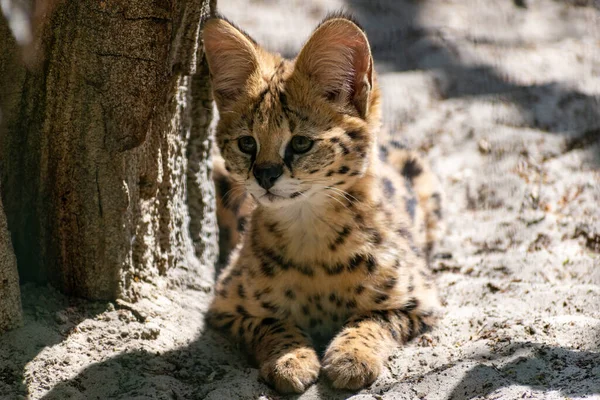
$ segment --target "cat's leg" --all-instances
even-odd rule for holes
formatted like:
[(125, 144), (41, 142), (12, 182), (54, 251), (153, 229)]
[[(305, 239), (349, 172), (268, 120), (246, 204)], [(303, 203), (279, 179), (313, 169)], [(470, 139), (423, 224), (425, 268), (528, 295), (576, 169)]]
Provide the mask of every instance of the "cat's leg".
[(239, 243), (244, 232), (251, 215), (254, 205), (252, 198), (248, 196), (243, 185), (232, 177), (225, 167), (224, 161), (219, 154), (213, 154), (213, 181), (215, 185), (216, 193), (216, 206), (217, 220), (219, 228), (219, 264), (226, 265), (230, 255)]
[(430, 329), (436, 319), (433, 315), (410, 312), (403, 310), (386, 310), (369, 312), (351, 319), (329, 345), (323, 359), (323, 369), (335, 388), (356, 390), (372, 383), (379, 375), (384, 366), (385, 362), (398, 345), (405, 343), (420, 334)]
[(302, 393), (317, 379), (320, 369), (319, 359), (307, 335), (298, 327), (291, 323), (271, 318), (259, 318), (251, 316), (242, 310), (234, 312), (224, 312), (214, 309), (208, 314), (208, 323), (218, 329), (224, 331), (235, 340), (243, 345), (249, 354), (251, 354), (258, 364), (261, 377), (274, 387), (278, 391), (284, 393)]

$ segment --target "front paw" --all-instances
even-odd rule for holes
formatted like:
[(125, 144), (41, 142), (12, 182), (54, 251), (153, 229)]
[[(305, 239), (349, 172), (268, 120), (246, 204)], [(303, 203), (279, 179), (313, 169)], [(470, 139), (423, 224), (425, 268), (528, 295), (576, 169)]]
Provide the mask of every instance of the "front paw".
[(372, 383), (379, 375), (383, 367), (382, 361), (376, 356), (372, 354), (372, 349), (361, 348), (346, 344), (346, 346), (342, 345), (332, 345), (326, 352), (323, 361), (323, 370), (335, 388), (341, 389), (358, 390)]
[(303, 393), (318, 377), (320, 368), (320, 364), (316, 353), (313, 349), (307, 348), (300, 348), (281, 354), (266, 362), (260, 367), (260, 375), (280, 393)]

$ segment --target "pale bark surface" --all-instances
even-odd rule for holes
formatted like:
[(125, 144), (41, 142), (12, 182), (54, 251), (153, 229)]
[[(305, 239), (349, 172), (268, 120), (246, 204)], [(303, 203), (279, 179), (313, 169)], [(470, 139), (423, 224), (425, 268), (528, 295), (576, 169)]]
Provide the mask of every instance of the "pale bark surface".
[(216, 250), (216, 225), (214, 217), (214, 198), (208, 161), (210, 145), (208, 134), (211, 107), (206, 70), (197, 73), (197, 61), (202, 56), (199, 35), (201, 22), (210, 12), (209, 1), (172, 1), (168, 2), (83, 0), (52, 2), (52, 12), (34, 12), (34, 55), (27, 68), (22, 61), (21, 53), (3, 21), (0, 25), (0, 107), (4, 115), (0, 136), (0, 181), (4, 189), (2, 195), (22, 281), (49, 281), (66, 293), (92, 299), (139, 298), (156, 286), (173, 281), (162, 279), (167, 276), (192, 284), (211, 279)]

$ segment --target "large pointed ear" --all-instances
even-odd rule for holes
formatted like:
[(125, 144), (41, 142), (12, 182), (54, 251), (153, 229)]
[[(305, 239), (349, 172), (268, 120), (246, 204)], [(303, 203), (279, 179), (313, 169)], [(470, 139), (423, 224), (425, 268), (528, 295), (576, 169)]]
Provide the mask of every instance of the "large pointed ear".
[(206, 21), (203, 31), (204, 48), (211, 75), (211, 81), (215, 100), (220, 111), (227, 111), (243, 92), (248, 80), (255, 72), (259, 71), (259, 65), (256, 44), (247, 36), (227, 21), (217, 18)]
[(368, 112), (369, 99), (373, 83), (373, 63), (368, 40), (362, 29), (349, 19), (337, 17), (326, 21), (317, 28), (301, 51), (296, 61), (296, 70), (304, 74), (313, 82), (315, 87), (322, 91), (322, 95), (333, 101), (354, 106), (361, 117), (365, 118)]

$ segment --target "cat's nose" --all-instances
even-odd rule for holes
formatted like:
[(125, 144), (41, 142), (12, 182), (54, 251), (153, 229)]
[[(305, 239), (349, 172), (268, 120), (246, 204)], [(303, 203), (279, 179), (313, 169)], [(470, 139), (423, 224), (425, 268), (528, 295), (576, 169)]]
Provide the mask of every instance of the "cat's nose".
[(275, 164), (269, 163), (267, 164), (263, 164), (255, 165), (253, 169), (253, 173), (260, 186), (267, 190), (274, 186), (275, 182), (283, 173), (283, 166), (280, 164)]

